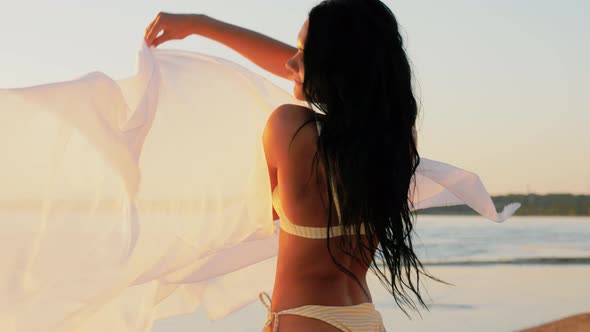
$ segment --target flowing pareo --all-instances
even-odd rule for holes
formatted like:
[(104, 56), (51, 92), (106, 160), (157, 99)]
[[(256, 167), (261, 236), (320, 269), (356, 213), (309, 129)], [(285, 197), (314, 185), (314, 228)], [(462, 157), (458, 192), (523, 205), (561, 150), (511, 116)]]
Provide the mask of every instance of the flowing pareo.
[[(210, 319), (219, 319), (256, 300), (258, 292), (272, 289), (278, 242), (276, 223), (272, 219), (270, 183), (262, 144), (262, 131), (269, 115), (278, 105), (297, 102), (293, 97), (264, 78), (230, 61), (206, 55), (182, 51), (150, 49), (144, 44), (139, 52), (137, 74), (127, 79), (115, 80), (97, 71), (75, 80), (26, 88), (0, 90), (0, 150), (2, 160), (0, 179), (0, 331), (149, 331), (154, 320), (177, 315), (190, 314), (202, 306)], [(443, 163), (423, 158), (416, 176), (417, 190), (411, 194), (416, 208), (466, 204), (488, 219), (500, 222), (511, 216), (520, 205), (514, 202), (497, 214), (489, 195), (477, 175)]]

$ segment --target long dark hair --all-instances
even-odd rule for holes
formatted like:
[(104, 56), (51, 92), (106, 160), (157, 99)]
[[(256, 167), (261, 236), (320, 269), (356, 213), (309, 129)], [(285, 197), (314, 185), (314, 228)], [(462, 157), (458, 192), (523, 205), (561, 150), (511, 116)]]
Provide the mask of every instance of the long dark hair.
[[(340, 242), (328, 236), (327, 245), (333, 261), (341, 270), (356, 280), (366, 293), (359, 280), (334, 257), (333, 250), (337, 249), (354, 258), (360, 251), (361, 263), (373, 270), (404, 312), (404, 305), (418, 311), (406, 288), (415, 295), (422, 306), (428, 309), (420, 293), (420, 274), (439, 280), (425, 272), (424, 267), (414, 252), (411, 236), (414, 216), (409, 196), (412, 179), (420, 160), (413, 131), (417, 117), (418, 109), (412, 86), (412, 73), (395, 17), (389, 8), (378, 0), (326, 0), (314, 7), (309, 14), (309, 25), (303, 58), (305, 72), (303, 86), (304, 95), (311, 108), (316, 108), (321, 114), (299, 127), (318, 120), (323, 128), (317, 142), (317, 150), (312, 166), (317, 170), (319, 160), (323, 161), (328, 199), (328, 230), (331, 225), (334, 201), (343, 231), (347, 236), (340, 237)], [(362, 241), (361, 224), (365, 224), (365, 230), (368, 241)]]

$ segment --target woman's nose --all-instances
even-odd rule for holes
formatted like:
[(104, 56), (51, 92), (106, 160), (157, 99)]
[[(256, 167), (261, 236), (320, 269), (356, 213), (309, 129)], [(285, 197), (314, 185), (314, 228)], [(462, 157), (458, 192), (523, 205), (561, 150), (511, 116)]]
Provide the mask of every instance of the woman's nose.
[(292, 58), (288, 60), (285, 65), (286, 69), (291, 71), (296, 72), (298, 71), (298, 67), (297, 69), (296, 64), (293, 58)]

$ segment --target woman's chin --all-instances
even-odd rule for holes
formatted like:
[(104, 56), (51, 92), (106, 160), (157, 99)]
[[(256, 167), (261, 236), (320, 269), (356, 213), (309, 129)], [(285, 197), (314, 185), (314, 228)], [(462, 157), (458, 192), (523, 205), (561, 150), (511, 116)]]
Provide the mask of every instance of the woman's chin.
[(306, 101), (304, 96), (301, 90), (296, 86), (293, 91), (293, 94), (296, 99), (300, 101)]

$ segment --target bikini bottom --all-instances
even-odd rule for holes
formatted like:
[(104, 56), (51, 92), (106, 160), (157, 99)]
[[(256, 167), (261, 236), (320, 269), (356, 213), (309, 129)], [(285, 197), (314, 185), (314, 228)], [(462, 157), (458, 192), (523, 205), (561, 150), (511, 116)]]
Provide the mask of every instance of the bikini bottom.
[(348, 332), (385, 332), (381, 315), (375, 308), (374, 304), (370, 303), (365, 303), (349, 306), (332, 306), (308, 305), (276, 312), (272, 312), (271, 305), (271, 297), (265, 292), (259, 294), (259, 298), (263, 305), (267, 308), (268, 312), (267, 320), (263, 328), (264, 329), (268, 328), (274, 322), (273, 332), (277, 332), (279, 325), (279, 317), (285, 315), (292, 315), (316, 319), (324, 322), (333, 326), (341, 331)]

